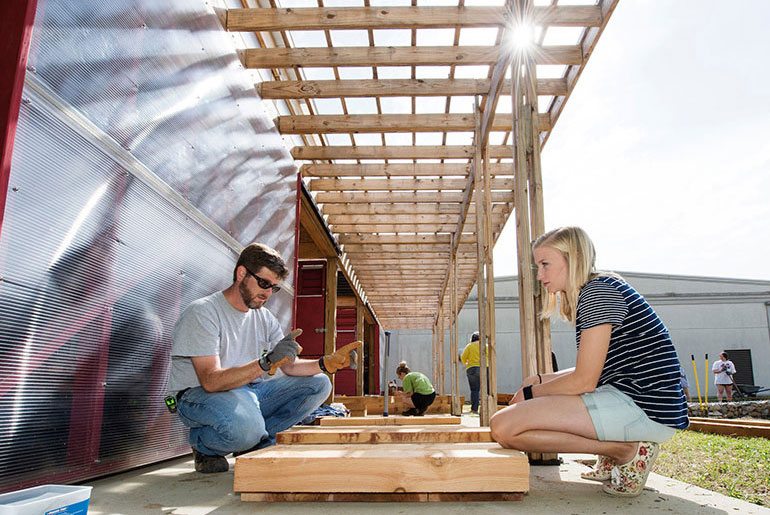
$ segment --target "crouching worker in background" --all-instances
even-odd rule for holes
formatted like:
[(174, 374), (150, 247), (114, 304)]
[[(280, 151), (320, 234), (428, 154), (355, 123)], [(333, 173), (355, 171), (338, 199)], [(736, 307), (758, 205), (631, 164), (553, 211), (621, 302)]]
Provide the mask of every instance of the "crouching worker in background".
[(596, 453), (599, 457), (594, 471), (583, 474), (584, 478), (605, 482), (603, 488), (606, 493), (619, 496), (635, 496), (640, 494), (659, 451), (659, 444), (671, 438), (677, 429), (689, 426), (686, 403), (679, 381), (679, 361), (667, 329), (643, 297), (618, 275), (595, 271), (595, 252), (592, 242), (582, 228), (566, 227), (545, 233), (534, 244), (534, 255), (538, 270), (537, 277), (547, 290), (548, 298), (542, 317), (550, 317), (558, 309), (560, 316), (575, 325), (578, 350), (576, 367), (551, 374), (539, 374), (525, 379), (508, 407), (496, 413), (490, 422), (492, 437), (504, 447), (529, 452)]
[(423, 416), (430, 405), (434, 402), (436, 395), (434, 387), (426, 376), (419, 372), (412, 372), (405, 361), (401, 361), (396, 370), (397, 377), (402, 381), (403, 388), (403, 392), (399, 391), (395, 392), (402, 398), (404, 405), (408, 409), (401, 414), (408, 416)]
[[(275, 434), (294, 425), (317, 409), (331, 392), (331, 382), (323, 372), (331, 373), (350, 365), (351, 355), (348, 347), (360, 346), (361, 342), (355, 342), (334, 354), (311, 360), (296, 358), (301, 349), (294, 339), (302, 331), (295, 331), (284, 337), (278, 321), (263, 305), (281, 288), (277, 284), (289, 274), (284, 262), (274, 249), (254, 242), (243, 250), (235, 266), (232, 283), (228, 288), (192, 302), (183, 312), (174, 329), (169, 384), (169, 394), (175, 398), (178, 413), (184, 425), (190, 428), (189, 439), (193, 451), (196, 471), (206, 473), (226, 472), (229, 466), (225, 456), (230, 453), (238, 454), (275, 444)], [(272, 378), (278, 367), (283, 375)]]

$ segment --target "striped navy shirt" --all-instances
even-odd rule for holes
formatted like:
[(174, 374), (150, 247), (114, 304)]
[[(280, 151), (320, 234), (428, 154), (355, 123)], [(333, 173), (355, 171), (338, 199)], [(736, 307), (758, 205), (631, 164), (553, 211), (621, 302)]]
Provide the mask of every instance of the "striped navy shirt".
[(644, 298), (632, 287), (621, 278), (602, 276), (591, 280), (581, 289), (578, 299), (576, 317), (576, 341), (579, 349), (581, 331), (604, 324), (611, 324), (612, 328), (608, 351), (601, 375), (597, 386), (609, 384), (630, 397), (652, 420), (671, 427), (682, 429), (689, 425), (687, 407), (679, 379), (679, 360), (667, 328)]

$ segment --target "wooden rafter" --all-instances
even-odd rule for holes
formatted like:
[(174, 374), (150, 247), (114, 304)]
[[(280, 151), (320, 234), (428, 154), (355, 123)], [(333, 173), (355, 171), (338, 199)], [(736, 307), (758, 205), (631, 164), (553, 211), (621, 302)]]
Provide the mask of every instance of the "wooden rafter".
[[(226, 28), (230, 31), (326, 30), (355, 29), (411, 29), (502, 26), (508, 23), (510, 18), (504, 7), (469, 6), (456, 8), (423, 6), (419, 7), (378, 7), (268, 9), (258, 8), (232, 9), (227, 12)], [(577, 27), (601, 25), (601, 12), (596, 6), (545, 6), (536, 8), (535, 22), (541, 25)]]
[[(262, 98), (275, 99), (298, 99), (348, 97), (392, 97), (415, 96), (461, 96), (486, 95), (490, 89), (490, 79), (367, 79), (369, 80), (283, 81), (262, 82), (256, 85), (257, 91)], [(566, 79), (539, 79), (537, 87), (538, 95), (565, 95), (567, 91)], [(511, 91), (511, 80), (503, 80), (503, 91)]]
[[(491, 248), (514, 209), (515, 189), (512, 114), (496, 108), (511, 101), (512, 80), (505, 78), (512, 22), (519, 14), (511, 0), (504, 6), (468, 6), (461, 0), (454, 6), (397, 6), (372, 6), (365, 0), (362, 7), (328, 7), (320, 0), (284, 9), (271, 0), (268, 7), (249, 8), (227, 10), (226, 30), (253, 32), (261, 48), (247, 48), (240, 54), (244, 67), (270, 69), (271, 80), (256, 83), (256, 93), (279, 104), (276, 127), (286, 138), (300, 137), (305, 144), (291, 149), (294, 159), (305, 161), (299, 169), (305, 185), (344, 253), (335, 261), (349, 282), (368, 302), (385, 328), (458, 330), (454, 318), (475, 284), (480, 262), (491, 271), (490, 252), (478, 253), (473, 239), (480, 230)], [(598, 0), (596, 5), (562, 6), (553, 0), (550, 6), (527, 7), (525, 16), (541, 28), (532, 48), (533, 65), (560, 65), (565, 73), (536, 80), (528, 94), (538, 96), (544, 108), (533, 123), (542, 146), (549, 136), (618, 0)], [(462, 36), (470, 28), (490, 31), (489, 46), (465, 46)], [(424, 29), (450, 29), (453, 37), (446, 46), (435, 46)], [(467, 97), (477, 97), (481, 131), (465, 108), (456, 109), (455, 102), (467, 102)], [(549, 46), (545, 35), (559, 30), (573, 35), (571, 45)], [(476, 183), (473, 159), (479, 148), (484, 150), (484, 187)], [(401, 43), (378, 38), (390, 29), (408, 31)], [(424, 78), (424, 66), (445, 67), (446, 74)], [(460, 72), (465, 64), (482, 67), (476, 78)], [(363, 31), (357, 38), (343, 39), (337, 31)], [(483, 212), (476, 208), (477, 187), (484, 197)], [(474, 145), (450, 145), (452, 141), (466, 141), (475, 133)], [(320, 31), (321, 38), (307, 38), (299, 31)], [(437, 354), (436, 372), (445, 369), (439, 363), (444, 351)], [(442, 336), (434, 337), (434, 345), (441, 349)], [(395, 69), (407, 70), (404, 75), (392, 75)], [(420, 102), (433, 103), (425, 110)], [(450, 340), (457, 346), (456, 333)], [(401, 290), (398, 283), (410, 284)]]
[[(460, 145), (418, 145), (400, 146), (390, 145), (388, 146), (357, 146), (353, 147), (341, 146), (328, 146), (294, 147), (291, 152), (293, 157), (300, 160), (336, 160), (359, 159), (470, 159), (473, 154), (473, 147)], [(511, 146), (489, 146), (489, 158), (512, 159), (513, 154)]]
[[(357, 66), (425, 66), (476, 65), (494, 65), (499, 58), (500, 52), (496, 46), (479, 46), (451, 47), (437, 46), (435, 47), (397, 47), (283, 48), (247, 49), (242, 53), (243, 63), (246, 68), (324, 67)], [(546, 65), (581, 65), (583, 59), (580, 46), (559, 46), (541, 47), (535, 50), (537, 64)]]

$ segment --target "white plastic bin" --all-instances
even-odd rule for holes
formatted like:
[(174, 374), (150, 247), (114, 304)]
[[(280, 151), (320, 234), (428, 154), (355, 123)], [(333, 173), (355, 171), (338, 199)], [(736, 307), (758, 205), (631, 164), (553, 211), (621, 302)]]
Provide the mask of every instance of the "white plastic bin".
[(87, 514), (92, 486), (43, 485), (0, 495), (0, 515), (83, 515)]

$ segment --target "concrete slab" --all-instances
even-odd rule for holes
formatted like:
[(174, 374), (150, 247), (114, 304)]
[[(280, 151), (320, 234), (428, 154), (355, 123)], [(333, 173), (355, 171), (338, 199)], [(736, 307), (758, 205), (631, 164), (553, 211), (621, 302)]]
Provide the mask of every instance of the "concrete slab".
[[(530, 474), (530, 492), (523, 501), (462, 503), (268, 503), (242, 502), (239, 495), (233, 493), (234, 458), (230, 458), (230, 471), (222, 474), (201, 474), (194, 471), (192, 457), (188, 456), (87, 483), (93, 486), (89, 515), (119, 514), (228, 515), (252, 514), (301, 515), (310, 514), (327, 515), (389, 514), (409, 511), (410, 515), (435, 513), (465, 515), (477, 511), (486, 515), (518, 513), (533, 515), (557, 513), (561, 515), (578, 514), (596, 515), (622, 513), (626, 515), (660, 513), (712, 515), (721, 514), (770, 515), (770, 509), (761, 507), (652, 473), (644, 491), (638, 498), (629, 499), (612, 497), (601, 492), (601, 483), (582, 480), (578, 475), (587, 468), (579, 460), (593, 460), (596, 456), (569, 454), (560, 454), (564, 462), (561, 466), (532, 466)], [(463, 415), (463, 425), (478, 426), (478, 417)]]
[(518, 513), (535, 515), (542, 514), (588, 514), (595, 515), (621, 513), (631, 515), (655, 512), (681, 514), (770, 514), (770, 510), (651, 473), (643, 495), (632, 499), (615, 498), (602, 493), (600, 483), (582, 480), (578, 474), (586, 469), (577, 459), (593, 459), (593, 456), (561, 455), (565, 462), (559, 467), (531, 467), (530, 492), (521, 502), (435, 503), (266, 503), (241, 502), (239, 495), (233, 494), (233, 473), (234, 459), (230, 459), (231, 469), (228, 473), (209, 475), (194, 472), (191, 456), (136, 470), (88, 483), (94, 487), (89, 508), (89, 515), (118, 514), (166, 514), (183, 515), (226, 514), (238, 515), (256, 513), (290, 515), (390, 514), (407, 510), (412, 514), (430, 514), (434, 513), (466, 515), (472, 511), (487, 514)]

